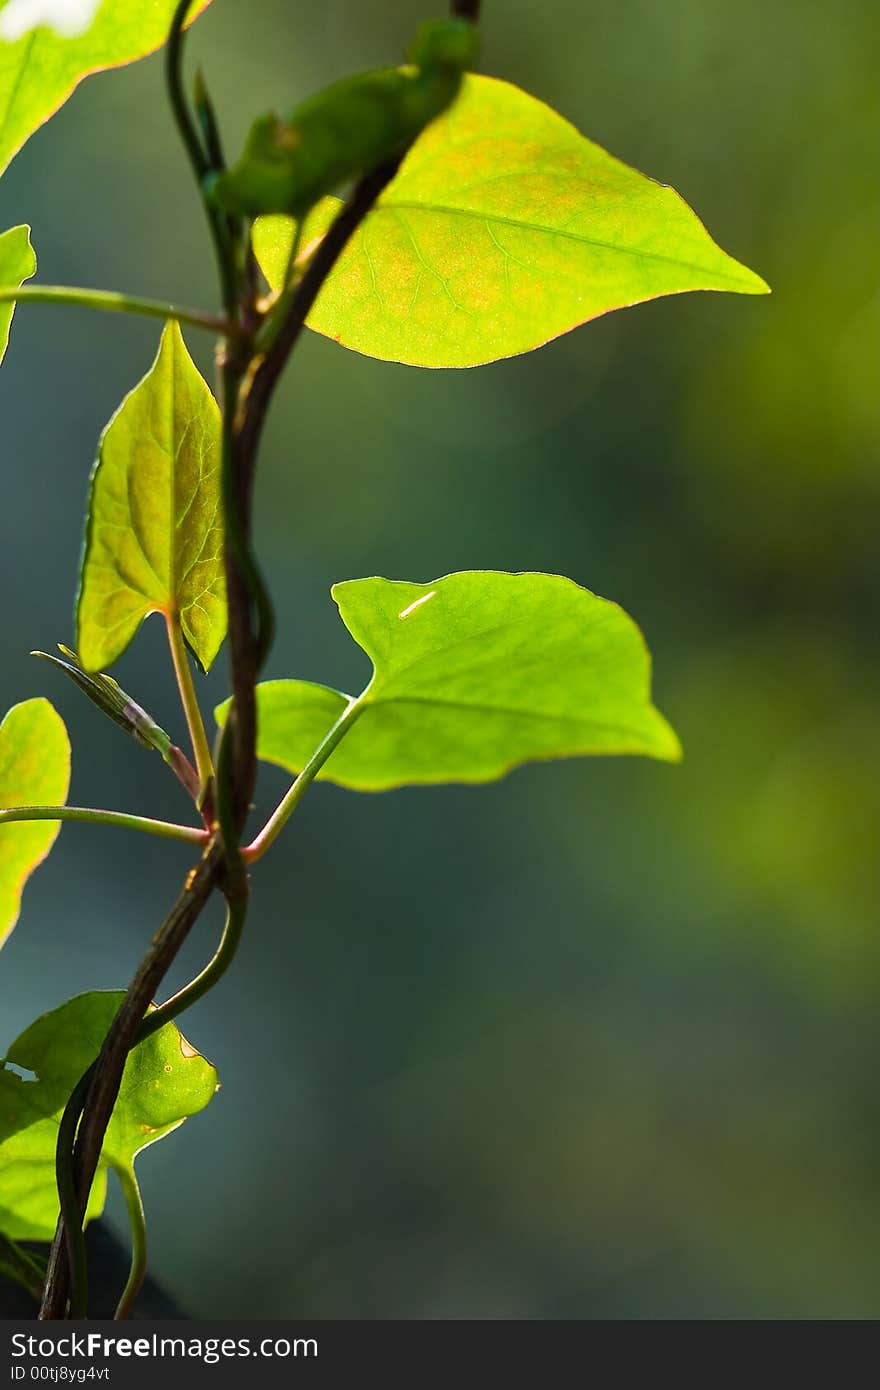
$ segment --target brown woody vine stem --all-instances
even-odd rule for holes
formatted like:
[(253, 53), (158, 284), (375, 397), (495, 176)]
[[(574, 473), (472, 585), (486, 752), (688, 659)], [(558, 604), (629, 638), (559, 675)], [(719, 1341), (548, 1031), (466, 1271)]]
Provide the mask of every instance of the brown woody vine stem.
[[(320, 289), (349, 240), (400, 167), (396, 158), (361, 179), (308, 263), (264, 356), (255, 356), (254, 339), (259, 320), (255, 310), (256, 279), (251, 249), (235, 248), (235, 227), (208, 209), (226, 316), (234, 326), (217, 349), (223, 424), (225, 549), (232, 701), (216, 769), (218, 825), (211, 840), (139, 966), (93, 1066), (76, 1088), (62, 1119), (57, 1159), (62, 1212), (51, 1251), (40, 1319), (56, 1319), (71, 1316), (87, 1315), (81, 1224), (106, 1131), (117, 1098), (128, 1053), (138, 1042), (211, 988), (230, 963), (241, 934), (248, 898), (247, 868), (238, 843), (248, 813), (256, 775), (256, 682), (271, 639), (271, 608), (250, 551), (251, 507), (258, 449), (272, 396)], [(160, 985), (194, 924), (217, 887), (227, 896), (229, 915), (223, 941), (213, 961), (190, 985), (146, 1018)], [(181, 0), (174, 15), (166, 56), (166, 74), (174, 116), (199, 183), (211, 163), (184, 99), (181, 72), (183, 29), (192, 0)], [(452, 0), (452, 14), (476, 20), (480, 0)], [(71, 1288), (71, 1265), (78, 1276)]]

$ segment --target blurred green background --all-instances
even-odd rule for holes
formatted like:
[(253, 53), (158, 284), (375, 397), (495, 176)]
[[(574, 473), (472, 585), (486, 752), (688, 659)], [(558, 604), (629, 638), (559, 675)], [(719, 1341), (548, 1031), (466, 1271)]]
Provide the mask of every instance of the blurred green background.
[[(880, 1315), (880, 1101), (877, 1084), (880, 989), (880, 646), (877, 635), (880, 396), (878, 9), (874, 1), (592, 0), (486, 3), (484, 66), (543, 97), (616, 155), (682, 191), (724, 247), (768, 278), (772, 299), (692, 294), (606, 317), (532, 355), (471, 372), (426, 372), (376, 363), (309, 336), (279, 396), (261, 468), (257, 529), (281, 625), (270, 671), (354, 688), (365, 670), (327, 595), (332, 581), (374, 573), (423, 581), (466, 566), (558, 571), (623, 604), (642, 625), (655, 656), (656, 697), (686, 745), (682, 767), (610, 758), (527, 768), (486, 789), (409, 790), (370, 798), (318, 787), (255, 880), (254, 912), (236, 971), (187, 1021), (187, 1033), (218, 1064), (224, 1088), (212, 1107), (140, 1161), (155, 1271), (194, 1315), (363, 1317), (864, 1317)], [(74, 800), (180, 817), (185, 805), (161, 764), (121, 737), (27, 650), (68, 640), (87, 479), (100, 428), (154, 355), (157, 326), (32, 305), (18, 311), (0, 385), (4, 448), (0, 554), (5, 602), (1, 705), (47, 692), (74, 734)], [(0, 186), (3, 226), (32, 222), (41, 278), (214, 303), (206, 238), (152, 61), (90, 80), (18, 158)], [(72, 992), (125, 984), (189, 862), (185, 849), (72, 825), (33, 884), (0, 969), (1, 1043)], [(426, 8), (422, 0), (305, 5), (217, 0), (192, 34), (235, 149), (254, 110), (287, 103), (345, 71), (395, 60)], [(165, 723), (181, 728), (155, 619), (116, 674)], [(213, 949), (218, 915), (200, 923), (174, 979), (183, 980)], [(265, 807), (284, 785), (271, 769), (260, 786)], [(188, 335), (207, 373), (211, 345)], [(221, 662), (205, 698), (224, 692)]]

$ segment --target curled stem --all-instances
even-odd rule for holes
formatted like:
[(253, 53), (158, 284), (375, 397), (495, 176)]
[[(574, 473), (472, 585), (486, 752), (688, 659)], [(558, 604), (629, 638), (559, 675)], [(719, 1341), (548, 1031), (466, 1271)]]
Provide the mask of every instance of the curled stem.
[[(70, 1287), (69, 1318), (81, 1320), (87, 1316), (88, 1302), (88, 1265), (83, 1230), (83, 1220), (88, 1198), (80, 1205), (73, 1159), (78, 1124), (95, 1074), (96, 1064), (92, 1064), (78, 1083), (66, 1104), (60, 1123), (56, 1147), (56, 1180), (60, 1205), (60, 1225), (68, 1258)], [(51, 1286), (52, 1262), (50, 1258), (43, 1308)]]
[(145, 1214), (140, 1189), (133, 1167), (113, 1166), (125, 1200), (132, 1240), (132, 1255), (129, 1276), (114, 1315), (115, 1321), (129, 1318), (135, 1301), (144, 1281), (147, 1265), (147, 1247)]
[[(87, 1199), (82, 1199), (77, 1184), (75, 1164), (77, 1129), (98, 1070), (98, 1060), (85, 1073), (70, 1096), (62, 1116), (56, 1149), (56, 1176), (61, 1210), (60, 1223), (63, 1228), (70, 1275), (69, 1317), (86, 1318), (88, 1303), (88, 1271), (83, 1228), (83, 1220)], [(232, 963), (239, 945), (246, 916), (248, 898), (246, 878), (242, 877), (237, 886), (238, 891), (227, 895), (227, 916), (220, 942), (212, 959), (196, 977), (174, 995), (144, 1016), (130, 1046), (134, 1048), (181, 1014), (217, 984)], [(143, 1279), (143, 1271), (136, 1287), (131, 1286), (141, 1259), (145, 1262), (145, 1235), (139, 1238), (132, 1214), (130, 1195), (126, 1190), (126, 1199), (133, 1232), (133, 1251), (132, 1272), (122, 1298), (115, 1317), (125, 1317)], [(119, 1169), (118, 1175), (125, 1191), (123, 1173)]]
[[(150, 1031), (203, 995), (228, 967), (239, 939), (247, 905), (246, 856), (238, 849), (238, 837), (247, 812), (255, 766), (255, 681), (271, 640), (271, 606), (250, 548), (250, 501), (257, 452), (272, 394), (322, 285), (344, 247), (400, 166), (397, 158), (362, 178), (305, 268), (289, 303), (282, 306), (277, 333), (263, 358), (253, 348), (255, 280), (252, 255), (244, 251), (243, 273), (239, 263), (241, 224), (229, 222), (204, 202), (217, 259), (226, 318), (220, 355), (224, 432), (223, 491), (233, 700), (218, 760), (218, 814), (222, 834), (212, 841), (142, 960), (93, 1066), (77, 1087), (64, 1113), (59, 1138), (57, 1173), (62, 1212), (50, 1255), (41, 1318), (63, 1317), (71, 1272), (81, 1285), (70, 1303), (71, 1311), (83, 1307), (82, 1218), (130, 1049)], [(224, 935), (214, 959), (186, 989), (146, 1016), (150, 1003), (188, 933), (217, 886), (226, 894), (229, 910)], [(182, 84), (182, 33), (193, 0), (180, 0), (172, 21), (166, 53), (166, 80), (175, 120), (200, 187), (211, 160), (188, 108)], [(317, 751), (251, 849), (251, 858), (258, 858), (275, 837), (361, 707), (354, 701)], [(453, 12), (476, 18), (479, 0), (453, 0)]]
[(226, 972), (234, 959), (240, 942), (245, 921), (248, 899), (246, 889), (241, 895), (227, 898), (227, 915), (222, 935), (215, 954), (199, 974), (162, 1004), (153, 1009), (144, 1019), (137, 1034), (136, 1045), (142, 1042), (168, 1023), (176, 1019), (215, 986)]
[[(183, 49), (186, 21), (194, 0), (180, 0), (172, 19), (165, 52), (165, 76), (169, 99), (176, 124), (200, 190), (204, 178), (211, 168), (211, 160), (202, 142), (197, 125), (189, 109), (183, 81)], [(237, 280), (231, 228), (226, 218), (203, 201), (215, 252), (224, 306), (229, 319), (235, 322), (237, 310)]]

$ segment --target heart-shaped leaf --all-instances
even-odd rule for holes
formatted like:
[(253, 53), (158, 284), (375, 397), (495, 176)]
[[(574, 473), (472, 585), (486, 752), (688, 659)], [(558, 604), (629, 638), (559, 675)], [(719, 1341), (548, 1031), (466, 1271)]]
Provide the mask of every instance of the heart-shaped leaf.
[[(531, 350), (601, 314), (662, 295), (703, 288), (761, 294), (768, 290), (762, 279), (722, 251), (678, 194), (631, 169), (588, 140), (551, 108), (506, 82), (469, 75), (454, 106), (423, 134), (324, 284), (307, 323), (313, 329), (369, 356), (429, 367), (467, 367)], [(288, 263), (293, 223), (285, 217), (269, 217), (257, 222), (253, 241), (261, 265), (273, 289), (279, 286)], [(321, 237), (339, 205), (325, 199), (304, 227), (304, 249)]]
[[(30, 241), (30, 228), (26, 225), (20, 225), (0, 234), (0, 287), (20, 287), (23, 282), (33, 276), (36, 270), (36, 257)], [(2, 362), (8, 343), (10, 328), (15, 305), (11, 301), (0, 303), (0, 362)]]
[(149, 372), (124, 401), (102, 435), (92, 481), (77, 610), (78, 654), (84, 669), (93, 672), (111, 665), (125, 650), (144, 618), (155, 611), (180, 624), (186, 642), (205, 671), (211, 666), (226, 633), (226, 611), (220, 490), (220, 412), (214, 397), (190, 357), (176, 322), (165, 327), (158, 354)]
[[(681, 755), (678, 740), (650, 700), (650, 659), (639, 629), (619, 607), (556, 575), (477, 572), (450, 575), (431, 584), (413, 584), (374, 578), (337, 584), (331, 591), (349, 632), (372, 659), (375, 674), (358, 702), (362, 711), (318, 776), (356, 790), (381, 790), (405, 784), (489, 781), (526, 761), (583, 755), (633, 753), (674, 761)], [(259, 686), (259, 757), (298, 773), (351, 701), (351, 696), (303, 681), (272, 681)], [(228, 704), (217, 711), (218, 721), (224, 720)]]
[[(5, 1062), (36, 1076), (29, 1080), (7, 1067), (0, 1071), (0, 1230), (13, 1239), (51, 1239), (59, 1213), (55, 1182), (55, 1148), (60, 1118), (71, 1091), (95, 1057), (124, 996), (116, 991), (81, 994), (36, 1021), (10, 1046)], [(193, 1049), (172, 1022), (134, 1049), (127, 1061), (119, 1095), (103, 1145), (97, 1180), (92, 1192), (89, 1217), (99, 1214), (103, 1207), (107, 1167), (130, 1172), (137, 1155), (208, 1104), (218, 1088), (216, 1069)]]
[[(14, 706), (0, 723), (0, 809), (33, 805), (58, 806), (66, 801), (70, 778), (70, 746), (64, 723), (47, 699), (35, 698)], [(0, 947), (18, 921), (23, 888), (30, 875), (47, 856), (60, 830), (59, 822), (40, 822), (0, 824)]]
[[(178, 0), (103, 0), (97, 15), (85, 33), (67, 37), (45, 24), (50, 17), (36, 14), (33, 3), (23, 15), (24, 5), (5, 5), (0, 16), (0, 174), (30, 136), (67, 100), (81, 80), (93, 73), (129, 63), (157, 49), (165, 40)], [(193, 4), (190, 22), (205, 8), (209, 0)]]

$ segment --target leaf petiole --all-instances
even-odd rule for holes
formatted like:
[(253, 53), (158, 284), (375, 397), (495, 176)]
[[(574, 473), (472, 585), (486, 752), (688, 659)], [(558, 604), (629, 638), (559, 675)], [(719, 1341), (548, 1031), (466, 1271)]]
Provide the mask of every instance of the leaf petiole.
[(106, 810), (61, 805), (57, 806), (27, 806), (0, 809), (0, 827), (4, 824), (34, 821), (75, 821), (102, 824), (136, 830), (159, 837), (197, 844), (205, 844), (210, 837), (210, 833), (202, 827), (191, 827), (127, 813)]
[(268, 821), (249, 846), (242, 850), (242, 859), (248, 864), (255, 862), (261, 858), (275, 841), (321, 768), (363, 711), (366, 691), (350, 702), (306, 764)]
[(109, 312), (125, 313), (184, 323), (216, 333), (235, 334), (235, 327), (226, 318), (200, 310), (122, 293), (77, 287), (42, 285), (0, 287), (0, 302), (20, 302), (57, 303)]
[(132, 1240), (132, 1253), (129, 1277), (114, 1314), (114, 1320), (124, 1320), (130, 1317), (135, 1301), (144, 1281), (147, 1265), (146, 1219), (141, 1194), (133, 1166), (113, 1165), (113, 1169), (117, 1177), (125, 1200)]
[(180, 623), (176, 615), (166, 614), (166, 627), (169, 645), (176, 678), (193, 748), (202, 794), (206, 791), (214, 776), (214, 767), (205, 729), (192, 678), (192, 673), (187, 655)]

